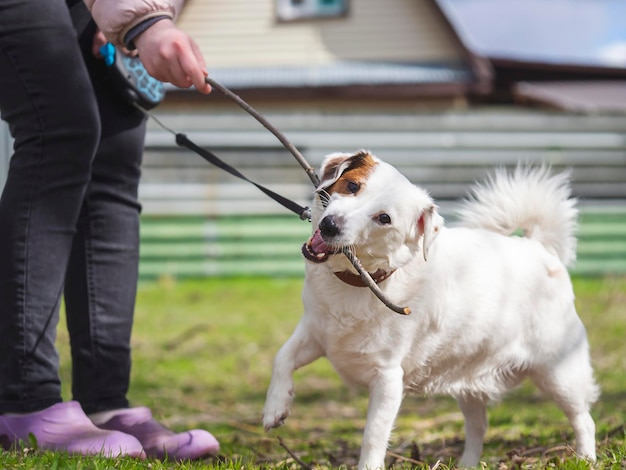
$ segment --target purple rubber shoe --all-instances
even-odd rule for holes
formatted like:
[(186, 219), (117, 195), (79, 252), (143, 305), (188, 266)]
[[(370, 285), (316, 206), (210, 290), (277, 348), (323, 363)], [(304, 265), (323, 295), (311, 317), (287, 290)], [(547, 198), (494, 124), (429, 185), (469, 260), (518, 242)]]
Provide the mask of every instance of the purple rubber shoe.
[(56, 404), (41, 411), (20, 415), (0, 415), (0, 440), (5, 447), (12, 447), (20, 441), (28, 442), (31, 433), (36, 437), (38, 449), (64, 451), (72, 454), (93, 455), (103, 455), (108, 457), (129, 456), (141, 458), (146, 458), (141, 443), (133, 436), (120, 432), (102, 430), (95, 426), (85, 414), (79, 404), (73, 401)]
[(219, 452), (219, 443), (215, 437), (207, 431), (198, 429), (177, 433), (167, 428), (154, 419), (149, 409), (145, 407), (137, 407), (118, 411), (109, 421), (97, 425), (102, 429), (114, 430), (129, 434), (137, 438), (142, 444), (147, 457), (155, 458), (163, 460), (167, 459), (179, 461), (184, 460), (192, 460), (215, 455)]

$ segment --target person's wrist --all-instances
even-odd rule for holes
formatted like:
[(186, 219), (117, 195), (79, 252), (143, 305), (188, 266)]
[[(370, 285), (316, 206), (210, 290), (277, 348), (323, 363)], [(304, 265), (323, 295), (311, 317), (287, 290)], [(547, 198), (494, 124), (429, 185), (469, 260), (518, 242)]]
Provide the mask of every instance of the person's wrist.
[(141, 45), (149, 42), (152, 37), (156, 34), (161, 34), (165, 30), (174, 29), (176, 28), (175, 24), (171, 18), (167, 17), (158, 17), (156, 21), (152, 23), (146, 28), (138, 32), (133, 39), (133, 44), (136, 49), (141, 49)]
[(156, 23), (163, 20), (170, 19), (168, 16), (164, 15), (149, 18), (136, 25), (129, 30), (124, 37), (124, 45), (128, 50), (132, 50), (136, 49), (135, 43), (135, 39), (152, 26)]

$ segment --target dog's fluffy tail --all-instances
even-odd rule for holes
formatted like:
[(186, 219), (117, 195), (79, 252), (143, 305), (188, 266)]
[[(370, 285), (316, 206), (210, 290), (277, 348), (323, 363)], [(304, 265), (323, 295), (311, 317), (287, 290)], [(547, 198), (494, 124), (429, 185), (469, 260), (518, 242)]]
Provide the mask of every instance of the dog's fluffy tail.
[(552, 175), (548, 166), (533, 167), (519, 164), (511, 174), (502, 168), (496, 171), (483, 183), (472, 188), (469, 198), (465, 200), (459, 212), (462, 226), (485, 229), (509, 236), (519, 230), (523, 231), (524, 236), (537, 240), (560, 258), (564, 265), (569, 266), (576, 260), (576, 243), (575, 232), (577, 228), (577, 215), (576, 200), (572, 198), (569, 182), (570, 171)]

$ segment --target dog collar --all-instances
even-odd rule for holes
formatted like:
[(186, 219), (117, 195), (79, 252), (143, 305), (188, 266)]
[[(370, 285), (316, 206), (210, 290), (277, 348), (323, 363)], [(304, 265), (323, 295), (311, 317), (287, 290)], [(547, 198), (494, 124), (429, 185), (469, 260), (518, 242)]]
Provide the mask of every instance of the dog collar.
[[(349, 271), (340, 271), (338, 272), (334, 272), (335, 276), (343, 282), (355, 287), (368, 287), (362, 280), (360, 275)], [(369, 273), (375, 283), (378, 284), (385, 280), (395, 272), (395, 269), (389, 272), (379, 269), (373, 273)]]

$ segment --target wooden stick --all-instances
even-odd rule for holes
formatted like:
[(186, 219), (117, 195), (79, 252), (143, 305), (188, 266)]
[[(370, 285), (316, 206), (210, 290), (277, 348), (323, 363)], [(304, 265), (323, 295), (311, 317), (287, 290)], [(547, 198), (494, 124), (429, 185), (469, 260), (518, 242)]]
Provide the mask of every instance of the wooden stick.
[(283, 145), (296, 159), (305, 171), (316, 188), (319, 186), (320, 182), (319, 178), (314, 170), (298, 150), (284, 135), (273, 126), (259, 113), (252, 107), (237, 95), (230, 90), (209, 77), (206, 77), (206, 82), (220, 91), (240, 106), (244, 110), (251, 115), (278, 139)]
[(402, 307), (396, 305), (386, 298), (385, 294), (384, 294), (373, 280), (369, 274), (362, 266), (357, 257), (351, 252), (349, 248), (345, 248), (341, 251), (351, 262), (360, 275), (363, 281), (385, 306), (397, 313), (404, 315), (408, 315), (411, 314), (411, 310), (408, 306)]
[(305, 470), (312, 470), (312, 467), (304, 462), (292, 451), (289, 448), (284, 442), (280, 436), (278, 436), (278, 440), (281, 447), (283, 447), (294, 460), (295, 461)]
[(417, 466), (426, 464), (425, 463), (425, 462), (417, 460), (407, 457), (403, 456), (400, 454), (387, 450), (387, 454), (395, 459), (404, 461), (412, 464)]

